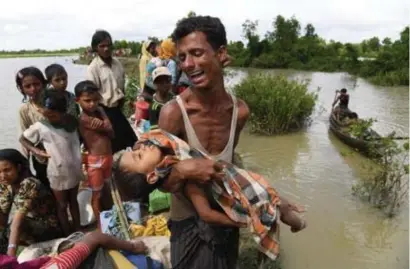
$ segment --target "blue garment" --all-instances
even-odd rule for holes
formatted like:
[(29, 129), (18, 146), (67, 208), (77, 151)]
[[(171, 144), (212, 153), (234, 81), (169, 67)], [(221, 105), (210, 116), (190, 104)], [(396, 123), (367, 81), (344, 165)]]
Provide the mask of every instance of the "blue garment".
[(147, 73), (146, 82), (145, 80), (146, 85), (153, 89), (157, 89), (156, 88), (153, 82), (152, 76), (152, 72), (158, 67), (162, 66), (166, 66), (170, 72), (171, 74), (171, 81), (172, 85), (176, 85), (177, 75), (177, 65), (175, 61), (176, 60), (170, 59), (163, 60), (158, 57), (151, 59), (151, 61), (147, 64), (146, 71), (147, 69)]
[[(164, 267), (162, 263), (156, 260), (151, 259), (149, 256), (142, 255), (140, 254), (138, 255), (123, 251), (122, 254), (134, 265), (139, 269), (146, 269), (150, 268), (155, 269), (164, 269)], [(152, 262), (152, 267), (150, 267), (148, 266), (148, 262)]]

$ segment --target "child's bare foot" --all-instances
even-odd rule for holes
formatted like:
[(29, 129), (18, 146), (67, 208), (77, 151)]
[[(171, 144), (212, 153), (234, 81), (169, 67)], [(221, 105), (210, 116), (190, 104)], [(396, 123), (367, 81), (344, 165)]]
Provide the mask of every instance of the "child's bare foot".
[(306, 228), (307, 226), (306, 220), (302, 220), (301, 218), (300, 222), (300, 226), (298, 227), (291, 227), (291, 232), (294, 233), (298, 232)]

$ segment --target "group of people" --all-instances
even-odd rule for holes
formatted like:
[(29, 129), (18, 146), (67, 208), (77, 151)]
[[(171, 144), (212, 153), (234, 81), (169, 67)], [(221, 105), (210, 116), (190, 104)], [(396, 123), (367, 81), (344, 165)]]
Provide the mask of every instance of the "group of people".
[[(4, 227), (3, 238), (7, 238), (6, 253), (15, 256), (17, 246), (64, 236), (80, 229), (79, 210), (77, 200), (78, 183), (83, 179), (80, 143), (84, 145), (88, 153), (85, 159), (89, 184), (93, 191), (92, 202), (94, 213), (98, 216), (102, 208), (110, 208), (112, 202), (105, 205), (100, 202), (110, 200), (108, 181), (111, 175), (128, 199), (141, 199), (157, 188), (172, 194), (169, 224), (172, 268), (237, 268), (239, 245), (239, 227), (250, 227), (256, 236), (260, 248), (268, 257), (275, 258), (280, 250), (276, 235), (279, 219), (290, 226), (293, 233), (306, 228), (306, 222), (294, 213), (304, 211), (279, 195), (264, 178), (233, 165), (234, 152), (250, 112), (245, 102), (226, 91), (222, 70), (229, 62), (225, 27), (217, 17), (199, 16), (181, 20), (172, 34), (172, 39), (166, 39), (159, 46), (151, 41), (144, 43), (140, 67), (141, 96), (150, 102), (150, 119), (153, 130), (143, 135), (139, 141), (121, 110), (125, 94), (125, 72), (120, 62), (112, 56), (112, 38), (106, 31), (100, 30), (93, 35), (91, 44), (96, 56), (88, 67), (86, 79), (75, 86), (73, 95), (67, 91), (67, 73), (62, 66), (55, 64), (46, 68), (46, 79), (36, 67), (27, 67), (18, 72), (16, 78), (17, 87), (25, 99), (20, 110), (21, 134), (20, 141), (26, 154), (32, 161), (36, 175), (32, 176), (26, 159), (18, 150), (6, 149), (0, 151), (0, 196), (1, 200), (0, 226)], [(71, 226), (67, 213), (69, 207), (72, 222)], [(114, 154), (120, 158), (113, 159)]]

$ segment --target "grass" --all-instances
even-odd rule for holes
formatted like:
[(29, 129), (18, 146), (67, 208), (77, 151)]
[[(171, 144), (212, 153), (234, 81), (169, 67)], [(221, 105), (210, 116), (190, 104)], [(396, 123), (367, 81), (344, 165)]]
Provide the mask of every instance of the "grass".
[(251, 74), (233, 89), (239, 98), (244, 99), (248, 105), (251, 112), (249, 123), (251, 132), (268, 135), (281, 134), (300, 129), (307, 123), (309, 118), (312, 113), (316, 103), (317, 97), (317, 93), (308, 92), (308, 87), (309, 81), (288, 80), (284, 75), (275, 76), (264, 74)]

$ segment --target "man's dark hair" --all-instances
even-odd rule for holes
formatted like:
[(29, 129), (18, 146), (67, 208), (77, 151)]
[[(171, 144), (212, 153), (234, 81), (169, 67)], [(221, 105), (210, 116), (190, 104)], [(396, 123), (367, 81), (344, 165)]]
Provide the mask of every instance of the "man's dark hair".
[(107, 31), (103, 30), (98, 30), (93, 34), (91, 42), (91, 46), (94, 52), (98, 51), (97, 50), (98, 45), (106, 39), (109, 39), (111, 44), (112, 44), (112, 40), (111, 36)]
[(346, 93), (347, 91), (344, 87), (342, 90), (341, 88), (341, 93)]
[(194, 16), (196, 17), (185, 18), (178, 22), (172, 36), (173, 41), (176, 43), (181, 39), (193, 32), (201, 32), (205, 34), (207, 40), (214, 50), (218, 49), (222, 46), (227, 46), (227, 41), (225, 28), (220, 19), (215, 17), (207, 16)]

